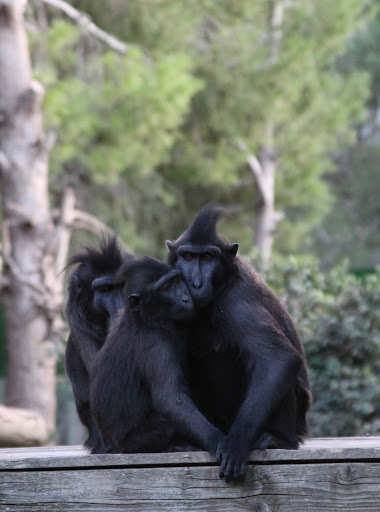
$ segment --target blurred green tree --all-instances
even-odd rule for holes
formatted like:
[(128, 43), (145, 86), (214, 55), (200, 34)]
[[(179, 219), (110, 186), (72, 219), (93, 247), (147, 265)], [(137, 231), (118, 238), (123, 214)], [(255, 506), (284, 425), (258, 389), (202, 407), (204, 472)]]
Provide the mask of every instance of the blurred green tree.
[[(370, 3), (352, 0), (292, 2), (253, 1), (217, 2), (213, 0), (179, 3), (173, 0), (110, 1), (105, 3), (77, 0), (73, 4), (91, 15), (96, 22), (133, 45), (125, 58), (105, 55), (102, 49), (71, 27), (63, 50), (53, 40), (65, 40), (61, 22), (50, 29), (48, 73), (57, 66), (59, 71), (50, 83), (50, 113), (58, 121), (61, 137), (54, 157), (59, 168), (72, 175), (102, 186), (91, 191), (91, 205), (112, 224), (120, 226), (129, 243), (138, 250), (148, 250), (157, 254), (163, 238), (177, 235), (185, 226), (190, 215), (207, 200), (215, 199), (230, 205), (238, 214), (232, 230), (246, 252), (252, 249), (252, 232), (261, 249), (260, 229), (269, 243), (267, 253), (271, 251), (271, 239), (278, 220), (284, 216), (276, 235), (276, 245), (281, 252), (303, 249), (308, 246), (310, 229), (320, 222), (331, 204), (328, 187), (322, 177), (325, 172), (334, 169), (331, 152), (353, 140), (352, 123), (363, 118), (368, 89), (367, 74), (354, 69), (342, 76), (335, 67), (336, 57), (342, 53), (345, 40), (370, 18)], [(267, 178), (266, 194), (253, 166), (255, 160)], [(268, 212), (272, 219), (265, 228), (265, 206), (268, 198), (273, 200)], [(150, 236), (143, 226), (149, 224)]]
[(335, 199), (332, 209), (321, 225), (315, 230), (315, 242), (313, 248), (320, 258), (324, 266), (330, 266), (349, 255), (353, 268), (370, 268), (380, 263), (380, 211), (379, 200), (380, 192), (379, 151), (380, 129), (380, 64), (378, 56), (380, 49), (380, 12), (370, 24), (347, 42), (345, 54), (338, 60), (338, 68), (343, 74), (349, 74), (354, 70), (362, 70), (368, 73), (370, 80), (370, 94), (367, 104), (368, 109), (366, 119), (357, 126), (357, 137), (354, 143), (337, 154), (338, 171), (328, 177)]
[(51, 155), (51, 188), (58, 193), (64, 186), (73, 186), (79, 197), (79, 203), (118, 229), (131, 247), (138, 251), (155, 252), (154, 234), (164, 231), (169, 209), (174, 205), (174, 197), (171, 187), (155, 169), (169, 158), (169, 152), (189, 107), (190, 99), (202, 86), (202, 81), (192, 74), (192, 59), (183, 52), (175, 51), (157, 57), (134, 44), (129, 45), (125, 56), (116, 53), (62, 17), (59, 12), (38, 2), (32, 2), (29, 19), (35, 28), (30, 35), (35, 75), (47, 88), (45, 104), (45, 126), (57, 133), (57, 143)]
[[(227, 190), (240, 183), (242, 189), (238, 197), (244, 207), (251, 202), (256, 222), (254, 240), (263, 251), (265, 260), (270, 256), (271, 238), (280, 215), (275, 216), (275, 208), (285, 213), (277, 234), (278, 245), (283, 250), (293, 251), (304, 248), (311, 227), (320, 221), (330, 205), (328, 188), (321, 176), (334, 166), (329, 154), (343, 141), (353, 140), (352, 122), (363, 117), (368, 84), (364, 73), (354, 72), (343, 78), (334, 68), (334, 60), (342, 50), (346, 36), (357, 28), (362, 20), (362, 7), (356, 2), (335, 2), (317, 2), (295, 3), (278, 14), (274, 8), (281, 4), (274, 2), (235, 2), (228, 7), (213, 3), (203, 23), (207, 28), (203, 49), (197, 54), (198, 72), (207, 85), (196, 95), (182, 136), (173, 149), (174, 160), (166, 175), (174, 179), (182, 172), (185, 179), (196, 188), (208, 185), (208, 190), (215, 188)], [(265, 213), (267, 200), (264, 195), (272, 196), (273, 205), (268, 204), (269, 221)], [(260, 173), (269, 186), (257, 186)], [(245, 152), (238, 149), (241, 140), (250, 151)], [(258, 240), (261, 230), (270, 241)], [(255, 172), (250, 185), (249, 167)]]

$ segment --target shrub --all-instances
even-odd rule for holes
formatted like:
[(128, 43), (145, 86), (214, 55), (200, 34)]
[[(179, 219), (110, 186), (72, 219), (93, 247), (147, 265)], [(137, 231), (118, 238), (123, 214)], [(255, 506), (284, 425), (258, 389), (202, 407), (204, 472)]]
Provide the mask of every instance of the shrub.
[(310, 258), (297, 259), (291, 256), (286, 262), (273, 266), (264, 276), (267, 282), (280, 296), (296, 322), (303, 340), (309, 368), (314, 402), (313, 409), (309, 417), (313, 436), (357, 436), (380, 433), (380, 270), (360, 278), (349, 272), (348, 265), (344, 264), (326, 273), (320, 271), (315, 261)]

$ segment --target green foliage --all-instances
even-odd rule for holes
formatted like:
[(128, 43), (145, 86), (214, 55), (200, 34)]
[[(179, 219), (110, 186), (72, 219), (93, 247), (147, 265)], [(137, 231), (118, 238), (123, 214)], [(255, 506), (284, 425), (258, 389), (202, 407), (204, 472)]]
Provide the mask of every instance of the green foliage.
[[(355, 137), (351, 122), (363, 119), (365, 99), (368, 95), (368, 80), (366, 74), (355, 70), (343, 77), (334, 70), (335, 59), (343, 50), (346, 37), (360, 26), (365, 18), (362, 4), (351, 0), (341, 0), (337, 2), (310, 2), (285, 9), (281, 40), (275, 58), (270, 58), (273, 47), (268, 21), (273, 2), (234, 2), (232, 7), (226, 3), (208, 2), (203, 8), (202, 34), (194, 53), (197, 74), (203, 79), (205, 85), (192, 100), (192, 108), (179, 138), (175, 142), (172, 161), (163, 168), (166, 178), (196, 191), (202, 188), (223, 191), (228, 201), (237, 199), (249, 209), (254, 193), (254, 181), (246, 163), (246, 155), (238, 149), (236, 141), (242, 138), (256, 155), (261, 145), (268, 144), (275, 149), (280, 158), (276, 182), (276, 208), (286, 212), (286, 221), (279, 225), (276, 244), (283, 251), (294, 251), (304, 247), (309, 241), (306, 237), (312, 227), (319, 223), (331, 205), (331, 198), (322, 174), (334, 168), (330, 156), (343, 140), (345, 145)], [(240, 183), (240, 194), (228, 195), (227, 191)], [(251, 197), (245, 191), (250, 179)]]
[(371, 94), (368, 100), (369, 114), (360, 127), (358, 141), (343, 150), (337, 159), (338, 163), (338, 172), (329, 177), (329, 184), (335, 198), (331, 211), (314, 233), (313, 249), (320, 258), (324, 266), (330, 266), (350, 254), (351, 265), (358, 268), (375, 266), (379, 262), (380, 230), (379, 204), (380, 184), (379, 161), (380, 156), (379, 143), (379, 114), (380, 66), (378, 55), (380, 44), (380, 11), (372, 23), (353, 38), (348, 41), (346, 53), (338, 60), (338, 68), (344, 77), (354, 70), (363, 70), (368, 73), (371, 87)]
[[(353, 67), (341, 75), (335, 67), (336, 58), (344, 51), (345, 41), (369, 20), (369, 10), (364, 8), (373, 2), (351, 0), (291, 2), (286, 5), (277, 43), (269, 22), (274, 2), (257, 0), (179, 2), (175, 0), (141, 0), (137, 2), (74, 0), (71, 4), (90, 15), (97, 24), (128, 43), (129, 51), (125, 57), (114, 54), (92, 36), (57, 18), (57, 11), (47, 8), (49, 26), (32, 37), (36, 74), (47, 87), (46, 106), (46, 126), (55, 128), (59, 137), (50, 162), (56, 190), (69, 181), (79, 190), (85, 207), (119, 229), (133, 248), (159, 254), (163, 238), (181, 231), (197, 209), (212, 198), (237, 209), (235, 236), (248, 251), (252, 246), (255, 203), (255, 180), (237, 143), (241, 138), (256, 155), (262, 145), (269, 145), (280, 156), (276, 180), (276, 208), (286, 213), (286, 221), (279, 223), (274, 247), (281, 253), (302, 249), (309, 244), (309, 233), (331, 207), (331, 198), (322, 174), (334, 168), (331, 154), (353, 139), (353, 123), (362, 119), (369, 86), (366, 72)], [(147, 231), (143, 221), (149, 221), (151, 236)]]
[(321, 273), (315, 261), (307, 258), (302, 259), (291, 258), (269, 270), (266, 277), (268, 284), (276, 290), (285, 302), (287, 308), (295, 320), (304, 343), (309, 368), (314, 400), (313, 412), (309, 415), (313, 436), (336, 436), (380, 434), (380, 269), (376, 272), (360, 279), (350, 273), (347, 264), (335, 268), (328, 273)]
[(344, 73), (349, 73), (353, 70), (361, 69), (367, 72), (371, 79), (371, 104), (374, 106), (378, 105), (378, 98), (380, 94), (380, 64), (378, 56), (380, 49), (380, 5), (378, 1), (374, 3), (377, 10), (377, 15), (368, 26), (347, 41), (347, 49), (345, 53), (339, 61), (339, 69)]
[(336, 196), (332, 209), (322, 224), (316, 231), (314, 239), (314, 250), (321, 259), (324, 266), (330, 266), (334, 263), (349, 256), (351, 265), (355, 268), (372, 267), (379, 261), (378, 249), (380, 245), (380, 207), (379, 203), (380, 187), (380, 176), (379, 171), (380, 149), (377, 142), (364, 142), (350, 148), (340, 157), (340, 169), (338, 173), (330, 178), (332, 186)]
[(81, 32), (69, 22), (53, 18), (48, 30), (30, 36), (36, 78), (47, 88), (44, 106), (45, 128), (57, 132), (57, 142), (50, 159), (51, 189), (59, 193), (62, 185), (73, 185), (77, 191), (79, 202), (88, 210), (116, 228), (134, 251), (157, 253), (163, 230), (170, 210), (175, 205), (177, 192), (157, 171), (158, 166), (168, 160), (170, 150), (189, 107), (191, 98), (202, 86), (202, 81), (192, 73), (193, 64), (190, 56), (177, 50), (156, 56), (148, 55), (146, 51), (130, 43), (125, 57), (104, 48), (91, 36)]
[[(52, 154), (52, 170), (58, 172), (64, 166), (76, 166), (87, 171), (98, 182), (116, 180), (119, 174), (131, 168), (139, 169), (142, 174), (151, 172), (158, 163), (164, 161), (171, 146), (177, 129), (188, 107), (190, 98), (201, 86), (200, 80), (191, 76), (191, 61), (188, 56), (180, 53), (162, 56), (154, 62), (146, 57), (138, 47), (131, 47), (125, 58), (112, 52), (88, 53), (79, 65), (76, 56), (78, 50), (79, 32), (65, 21), (55, 21), (48, 32), (46, 46), (48, 57), (41, 68), (36, 67), (36, 73), (48, 87), (45, 105), (47, 128), (53, 127), (57, 129), (59, 136), (57, 148)], [(54, 76), (51, 69), (57, 70)]]

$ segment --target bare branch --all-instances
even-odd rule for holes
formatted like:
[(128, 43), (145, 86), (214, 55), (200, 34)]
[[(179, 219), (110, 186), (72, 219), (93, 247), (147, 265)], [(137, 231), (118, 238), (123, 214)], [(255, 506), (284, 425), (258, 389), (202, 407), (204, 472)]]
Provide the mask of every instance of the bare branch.
[[(86, 230), (93, 233), (98, 236), (104, 233), (112, 235), (116, 232), (104, 223), (92, 215), (86, 212), (76, 209), (74, 212), (74, 217), (72, 227), (75, 229), (79, 229)], [(123, 249), (130, 252), (129, 248), (121, 239), (120, 244)]]
[(249, 149), (245, 142), (241, 139), (237, 139), (236, 142), (238, 148), (242, 151), (246, 153), (247, 153), (247, 160), (251, 168), (255, 175), (258, 180), (263, 176), (263, 170), (261, 165), (259, 161), (255, 155), (249, 151)]
[[(96, 235), (99, 236), (106, 234), (114, 235), (116, 231), (94, 216), (88, 213), (78, 209), (73, 209), (69, 216), (65, 216), (65, 227), (71, 230), (74, 229), (87, 231)], [(53, 220), (58, 226), (62, 223), (61, 218), (62, 214), (62, 210), (55, 209), (53, 212)], [(119, 240), (123, 250), (130, 252), (132, 251), (123, 240)]]
[(63, 0), (39, 0), (44, 3), (59, 9), (90, 33), (106, 44), (114, 50), (124, 55), (128, 50), (128, 45), (118, 40), (118, 39), (102, 30), (92, 22), (89, 16), (79, 11)]
[(263, 168), (258, 158), (254, 154), (250, 152), (248, 147), (242, 139), (238, 139), (236, 142), (238, 148), (245, 152), (247, 154), (246, 156), (247, 162), (255, 177), (260, 192), (262, 196), (264, 201), (267, 202), (268, 200), (268, 191), (266, 182), (265, 175)]
[(74, 215), (73, 221), (72, 225), (74, 229), (81, 229), (86, 230), (95, 234), (98, 235), (104, 232), (109, 234), (114, 233), (112, 229), (104, 223), (95, 217), (88, 213), (80, 210), (75, 210)]
[(254, 173), (259, 183), (263, 180), (264, 172), (263, 174), (263, 169), (261, 164), (257, 157), (252, 153), (247, 155), (247, 161), (251, 169)]

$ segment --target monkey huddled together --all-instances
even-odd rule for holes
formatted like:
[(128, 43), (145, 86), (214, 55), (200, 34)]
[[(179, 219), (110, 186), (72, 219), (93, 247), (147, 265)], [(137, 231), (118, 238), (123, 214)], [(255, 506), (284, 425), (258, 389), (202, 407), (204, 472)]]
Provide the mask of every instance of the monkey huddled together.
[(121, 251), (116, 237), (104, 238), (98, 248), (88, 246), (69, 260), (68, 266), (77, 266), (69, 278), (66, 312), (70, 328), (66, 351), (66, 372), (71, 382), (79, 417), (90, 433), (84, 445), (93, 453), (129, 453), (203, 449), (215, 456), (220, 463), (220, 476), (227, 481), (240, 478), (245, 472), (249, 450), (275, 448), (296, 449), (308, 434), (306, 414), (311, 405), (311, 394), (304, 351), (292, 320), (280, 301), (245, 260), (237, 254), (238, 244), (231, 244), (216, 230), (217, 220), (227, 212), (215, 204), (208, 204), (200, 211), (191, 225), (175, 242), (167, 242), (169, 253), (166, 263), (150, 257), (138, 257)]

